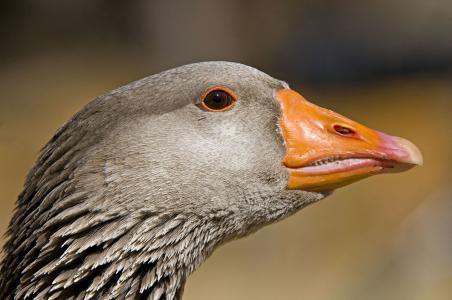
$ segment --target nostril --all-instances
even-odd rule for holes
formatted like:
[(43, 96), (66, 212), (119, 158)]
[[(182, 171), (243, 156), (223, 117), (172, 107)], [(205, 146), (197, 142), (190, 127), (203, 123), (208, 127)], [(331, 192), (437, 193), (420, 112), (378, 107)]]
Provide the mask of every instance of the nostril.
[(340, 125), (334, 125), (333, 127), (335, 131), (341, 135), (346, 136), (356, 136), (356, 132), (352, 129), (348, 127)]

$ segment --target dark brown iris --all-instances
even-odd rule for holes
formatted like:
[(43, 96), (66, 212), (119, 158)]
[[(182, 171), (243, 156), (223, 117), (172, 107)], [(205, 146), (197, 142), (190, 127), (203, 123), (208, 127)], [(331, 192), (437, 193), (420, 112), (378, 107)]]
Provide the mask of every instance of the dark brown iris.
[(202, 105), (206, 110), (211, 111), (223, 111), (229, 109), (234, 103), (236, 99), (229, 91), (223, 88), (216, 88), (211, 90), (206, 94), (202, 100)]

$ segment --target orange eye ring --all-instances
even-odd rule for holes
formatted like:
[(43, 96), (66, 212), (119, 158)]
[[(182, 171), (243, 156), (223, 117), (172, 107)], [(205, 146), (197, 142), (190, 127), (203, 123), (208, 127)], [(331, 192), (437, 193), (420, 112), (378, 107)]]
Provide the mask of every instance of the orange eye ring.
[(233, 91), (226, 87), (222, 86), (217, 86), (207, 90), (201, 97), (200, 107), (206, 111), (213, 112), (223, 112), (231, 109), (237, 100), (237, 97)]

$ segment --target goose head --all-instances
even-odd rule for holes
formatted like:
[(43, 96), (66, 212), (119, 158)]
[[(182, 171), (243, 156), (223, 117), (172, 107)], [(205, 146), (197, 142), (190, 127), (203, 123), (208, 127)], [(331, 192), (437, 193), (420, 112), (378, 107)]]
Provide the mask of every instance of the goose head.
[(43, 149), (38, 161), (29, 174), (10, 225), (0, 277), (0, 299), (180, 299), (186, 278), (222, 243), (248, 234), (267, 224), (280, 220), (309, 204), (320, 200), (337, 188), (375, 174), (405, 170), (423, 162), (418, 148), (406, 140), (381, 133), (309, 102), (285, 83), (248, 66), (226, 62), (203, 62), (179, 67), (134, 82), (99, 97), (85, 107), (63, 126)]

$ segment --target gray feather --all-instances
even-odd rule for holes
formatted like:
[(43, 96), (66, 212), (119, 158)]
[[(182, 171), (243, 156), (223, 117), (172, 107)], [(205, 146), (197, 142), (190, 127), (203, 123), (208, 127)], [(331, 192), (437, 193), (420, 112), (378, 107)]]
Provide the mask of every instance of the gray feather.
[[(275, 90), (288, 85), (250, 67), (228, 62), (208, 62), (183, 66), (139, 80), (97, 98), (79, 112), (60, 129), (42, 150), (35, 166), (30, 170), (7, 233), (9, 238), (4, 247), (5, 256), (0, 270), (0, 299), (181, 299), (186, 278), (222, 243), (248, 234), (267, 224), (277, 221), (322, 198), (322, 194), (286, 190), (287, 175), (280, 162), (285, 150), (278, 128), (280, 109), (273, 96)], [(235, 91), (239, 99), (233, 109), (221, 114), (203, 111), (196, 105), (199, 98), (207, 89), (218, 85), (224, 85)]]

